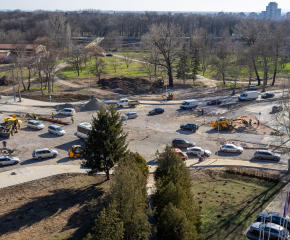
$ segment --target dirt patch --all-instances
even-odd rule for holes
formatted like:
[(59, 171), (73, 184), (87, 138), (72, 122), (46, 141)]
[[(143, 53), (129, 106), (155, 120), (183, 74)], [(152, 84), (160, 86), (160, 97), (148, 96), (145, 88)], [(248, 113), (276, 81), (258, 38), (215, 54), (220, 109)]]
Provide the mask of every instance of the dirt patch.
[(105, 108), (103, 109), (108, 109), (108, 108), (107, 104), (104, 103), (100, 100), (96, 98), (93, 99), (86, 104), (85, 104), (81, 110), (81, 112), (88, 111), (100, 110), (101, 107)]
[[(72, 102), (89, 100), (90, 98), (89, 93), (88, 95), (68, 93), (58, 93), (54, 94), (55, 93), (51, 94), (51, 101), (54, 102)], [(41, 101), (45, 101), (49, 102), (50, 100), (49, 95), (43, 95), (38, 93), (36, 94), (32, 94), (28, 92), (22, 92), (22, 97)], [(93, 95), (92, 98), (94, 97)]]
[[(93, 220), (89, 210), (97, 211), (90, 208), (89, 203), (93, 198), (99, 199), (109, 187), (109, 181), (105, 181), (105, 176), (98, 175), (96, 176), (89, 176), (86, 174), (62, 174), (41, 179), (1, 189), (0, 190), (0, 204), (1, 208), (0, 219), (0, 239), (28, 240), (29, 239), (45, 239), (51, 236), (57, 236), (58, 234), (63, 237), (69, 235), (74, 239), (82, 239), (93, 223)], [(82, 235), (80, 232), (83, 230)]]
[(0, 78), (0, 86), (12, 86), (13, 82), (13, 80), (7, 76), (4, 76)]

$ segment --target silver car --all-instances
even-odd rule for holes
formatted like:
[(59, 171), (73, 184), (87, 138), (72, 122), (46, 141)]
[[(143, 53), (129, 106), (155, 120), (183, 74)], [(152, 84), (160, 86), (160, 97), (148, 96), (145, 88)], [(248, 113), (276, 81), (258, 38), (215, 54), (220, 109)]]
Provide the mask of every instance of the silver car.
[(132, 119), (134, 119), (138, 117), (138, 114), (135, 112), (129, 112), (121, 116), (121, 120)]
[(65, 108), (57, 112), (58, 114), (63, 115), (68, 115), (73, 116), (75, 114), (75, 110), (72, 108)]
[(243, 152), (243, 148), (241, 147), (239, 147), (233, 144), (223, 144), (225, 145), (220, 146), (220, 151), (225, 152), (230, 152), (241, 153)]
[[(255, 222), (251, 225), (250, 229), (250, 233), (251, 232), (258, 235), (262, 234), (264, 230), (264, 236), (267, 237), (270, 235), (270, 238), (275, 239), (288, 239), (290, 235), (289, 236), (289, 231), (281, 226), (273, 223), (268, 223), (264, 224), (263, 222)], [(284, 238), (285, 237), (287, 238)]]
[(264, 159), (269, 160), (279, 161), (281, 158), (281, 156), (279, 154), (271, 152), (272, 151), (264, 150), (257, 150), (254, 155), (254, 157), (260, 159), (260, 160)]
[(60, 126), (56, 125), (51, 125), (49, 126), (48, 127), (48, 132), (54, 134), (59, 135), (57, 136), (61, 136), (65, 134), (65, 132)]
[(54, 159), (58, 154), (58, 152), (56, 150), (45, 148), (41, 149), (37, 149), (33, 151), (32, 155), (33, 159), (36, 159), (41, 160), (41, 159), (53, 157)]
[(19, 163), (20, 162), (19, 158), (6, 156), (0, 156), (0, 166), (7, 165), (14, 165)]
[(205, 152), (208, 157), (209, 155), (210, 157), (211, 153), (209, 150), (205, 150), (200, 147), (189, 147), (191, 148), (187, 148), (187, 155), (199, 155), (199, 153), (202, 157), (204, 154)]
[(42, 130), (44, 127), (44, 125), (38, 121), (36, 120), (29, 120), (27, 123), (27, 127), (32, 128), (38, 130)]

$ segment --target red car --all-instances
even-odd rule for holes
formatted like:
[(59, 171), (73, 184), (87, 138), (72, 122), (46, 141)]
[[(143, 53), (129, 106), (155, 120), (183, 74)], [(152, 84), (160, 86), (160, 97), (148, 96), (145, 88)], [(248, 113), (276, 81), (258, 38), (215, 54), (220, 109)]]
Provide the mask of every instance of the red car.
[(211, 101), (207, 102), (207, 105), (218, 105), (222, 103), (221, 100), (217, 99), (213, 99), (215, 100), (209, 100)]

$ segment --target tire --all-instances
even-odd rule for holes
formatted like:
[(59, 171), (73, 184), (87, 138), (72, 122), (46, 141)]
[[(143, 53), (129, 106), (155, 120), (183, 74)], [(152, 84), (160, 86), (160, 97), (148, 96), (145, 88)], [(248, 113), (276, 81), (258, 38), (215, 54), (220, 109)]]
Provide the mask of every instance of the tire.
[(42, 160), (42, 157), (38, 157), (38, 160)]
[(1, 162), (0, 164), (0, 168), (2, 166)]
[(15, 160), (14, 165), (17, 165), (19, 163), (16, 161)]
[(223, 150), (223, 152), (227, 153), (227, 150)]
[(237, 151), (237, 153), (241, 154), (242, 152), (241, 151)]
[(262, 159), (261, 155), (260, 157), (258, 157), (259, 160), (263, 160)]
[(274, 161), (279, 161), (278, 158), (274, 158)]
[(190, 131), (195, 132), (195, 130), (193, 129)]
[(54, 158), (58, 155), (56, 154), (54, 154), (53, 157)]

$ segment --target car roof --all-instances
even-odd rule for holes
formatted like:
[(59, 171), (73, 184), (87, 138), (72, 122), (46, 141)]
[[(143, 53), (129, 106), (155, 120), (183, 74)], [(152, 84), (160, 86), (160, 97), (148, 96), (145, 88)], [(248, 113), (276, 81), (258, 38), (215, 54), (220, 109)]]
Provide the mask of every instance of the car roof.
[(187, 140), (184, 138), (175, 138), (172, 140)]
[(272, 229), (279, 230), (277, 231), (281, 230), (285, 229), (281, 226), (277, 224), (272, 223), (268, 223), (267, 222), (266, 227), (268, 227)]
[(60, 127), (60, 126), (53, 124), (54, 125), (49, 125), (49, 127)]
[(28, 120), (28, 122), (32, 122), (35, 123), (40, 121), (34, 120)]
[(224, 145), (231, 146), (235, 146), (237, 145), (231, 144), (225, 144)]
[(0, 156), (0, 159), (6, 158), (10, 156), (6, 155), (4, 156)]
[(256, 150), (256, 152), (270, 152), (270, 150)]
[(138, 114), (135, 112), (127, 112), (131, 114), (133, 113), (134, 114)]
[(197, 124), (195, 123), (187, 123), (190, 124)]
[(36, 149), (33, 151), (37, 151), (50, 150), (48, 148), (44, 148), (40, 149)]
[(74, 110), (74, 108), (64, 108), (61, 110)]

